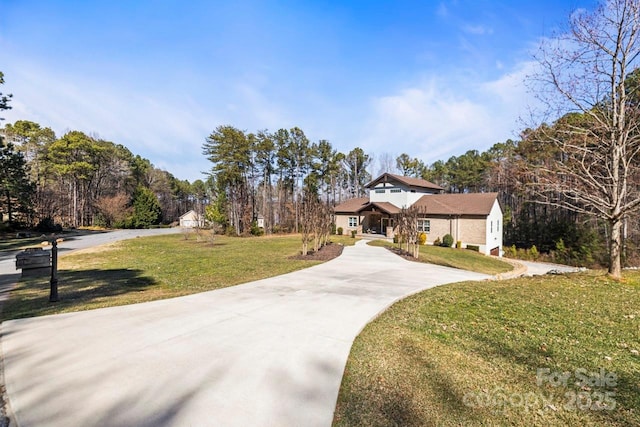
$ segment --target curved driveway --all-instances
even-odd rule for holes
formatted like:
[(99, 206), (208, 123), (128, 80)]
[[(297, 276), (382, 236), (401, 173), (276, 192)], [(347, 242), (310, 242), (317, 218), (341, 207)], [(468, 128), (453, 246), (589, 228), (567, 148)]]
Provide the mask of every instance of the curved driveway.
[(233, 287), (161, 301), (75, 313), (9, 321), (2, 324), (2, 347), (7, 395), (19, 426), (330, 426), (345, 364), (354, 338), (371, 319), (398, 299), (433, 286), (457, 281), (485, 279), (489, 276), (443, 267), (406, 261), (383, 248), (369, 246), (362, 241), (353, 247), (347, 247), (339, 258), (301, 271)]

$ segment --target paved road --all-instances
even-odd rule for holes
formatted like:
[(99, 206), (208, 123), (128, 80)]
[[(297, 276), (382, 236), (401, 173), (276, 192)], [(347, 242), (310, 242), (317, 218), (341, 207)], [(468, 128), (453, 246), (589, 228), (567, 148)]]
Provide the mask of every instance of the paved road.
[(518, 262), (526, 266), (527, 270), (524, 274), (525, 276), (542, 275), (549, 273), (551, 271), (555, 271), (559, 273), (571, 273), (576, 272), (581, 270), (577, 267), (573, 267), (564, 265), (548, 263), (537, 262), (518, 260)]
[(1, 348), (4, 356), (6, 389), (19, 426), (330, 426), (344, 367), (353, 341), (362, 328), (381, 311), (402, 297), (443, 283), (483, 279), (489, 276), (443, 267), (409, 262), (382, 248), (367, 246), (363, 240), (353, 247), (346, 247), (341, 257), (317, 266), (285, 275), (224, 289), (162, 301), (67, 314), (3, 322)]

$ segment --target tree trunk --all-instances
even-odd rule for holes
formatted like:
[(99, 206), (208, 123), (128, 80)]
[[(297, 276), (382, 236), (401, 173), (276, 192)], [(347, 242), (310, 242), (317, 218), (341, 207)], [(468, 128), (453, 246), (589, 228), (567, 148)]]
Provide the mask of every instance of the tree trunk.
[[(11, 199), (11, 193), (8, 188), (7, 188), (5, 192), (7, 200), (7, 208), (8, 220), (9, 224), (12, 224), (13, 222), (12, 204)], [(0, 222), (2, 219), (0, 214), (0, 216)]]
[(621, 230), (622, 222), (619, 218), (610, 220), (611, 231), (610, 246), (609, 245), (610, 252), (610, 256), (608, 273), (613, 279), (621, 279)]

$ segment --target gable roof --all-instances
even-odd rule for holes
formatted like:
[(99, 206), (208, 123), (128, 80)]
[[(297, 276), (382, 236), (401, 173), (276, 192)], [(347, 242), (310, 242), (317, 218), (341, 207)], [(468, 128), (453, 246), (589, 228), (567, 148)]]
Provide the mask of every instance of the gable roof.
[(425, 188), (434, 190), (445, 191), (442, 187), (428, 181), (418, 178), (402, 176), (389, 173), (384, 173), (374, 180), (364, 186), (367, 188), (371, 188), (382, 182), (386, 182), (395, 181), (410, 187), (419, 188)]
[(179, 219), (183, 219), (187, 218), (194, 219), (201, 219), (203, 216), (197, 213), (193, 210), (189, 210), (189, 211), (179, 217)]
[(470, 193), (466, 194), (446, 194), (426, 195), (421, 197), (413, 206), (417, 206), (424, 214), (447, 215), (489, 215), (494, 204), (497, 199), (498, 193)]
[(334, 212), (354, 213), (359, 211), (362, 208), (369, 204), (369, 197), (363, 197), (361, 198), (356, 198), (350, 199), (334, 207)]
[(396, 206), (389, 202), (372, 202), (368, 203), (359, 209), (357, 212), (360, 212), (371, 209), (372, 210), (377, 209), (385, 213), (390, 214), (396, 214), (402, 211)]

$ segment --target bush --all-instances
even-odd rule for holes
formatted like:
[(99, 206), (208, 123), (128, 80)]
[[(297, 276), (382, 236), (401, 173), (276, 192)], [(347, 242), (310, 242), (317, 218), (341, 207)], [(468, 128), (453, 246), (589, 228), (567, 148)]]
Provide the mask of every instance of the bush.
[(250, 230), (251, 235), (256, 236), (261, 236), (264, 234), (264, 230), (260, 227), (258, 227), (257, 222), (258, 221), (253, 221), (251, 224), (251, 232)]
[(534, 245), (530, 248), (529, 253), (530, 255), (533, 260), (537, 260), (539, 256), (539, 253), (536, 246)]
[(357, 230), (351, 230), (351, 237), (354, 238), (355, 238), (357, 232), (355, 231)]
[(337, 230), (337, 234), (339, 235), (343, 235), (343, 231), (344, 231), (342, 227), (338, 227)]
[(467, 244), (466, 249), (474, 251), (479, 252), (480, 248), (478, 245), (468, 245)]
[(422, 232), (421, 232), (418, 237), (418, 241), (420, 245), (425, 245), (427, 240), (427, 236), (426, 233)]
[(447, 234), (443, 237), (442, 242), (442, 246), (445, 247), (450, 247), (453, 245), (454, 241), (453, 237), (449, 234)]
[(504, 256), (508, 258), (516, 258), (517, 254), (517, 250), (515, 245), (511, 245), (513, 246), (504, 246), (503, 249)]
[(334, 234), (335, 235), (337, 230), (336, 229), (336, 225), (337, 224), (333, 223), (331, 225), (331, 234)]
[(456, 243), (456, 247), (457, 249), (461, 249), (462, 247), (462, 243), (461, 241), (457, 241)]
[(59, 224), (55, 224), (54, 220), (50, 217), (46, 217), (41, 220), (40, 221), (36, 226), (36, 230), (40, 232), (61, 232), (63, 227)]

